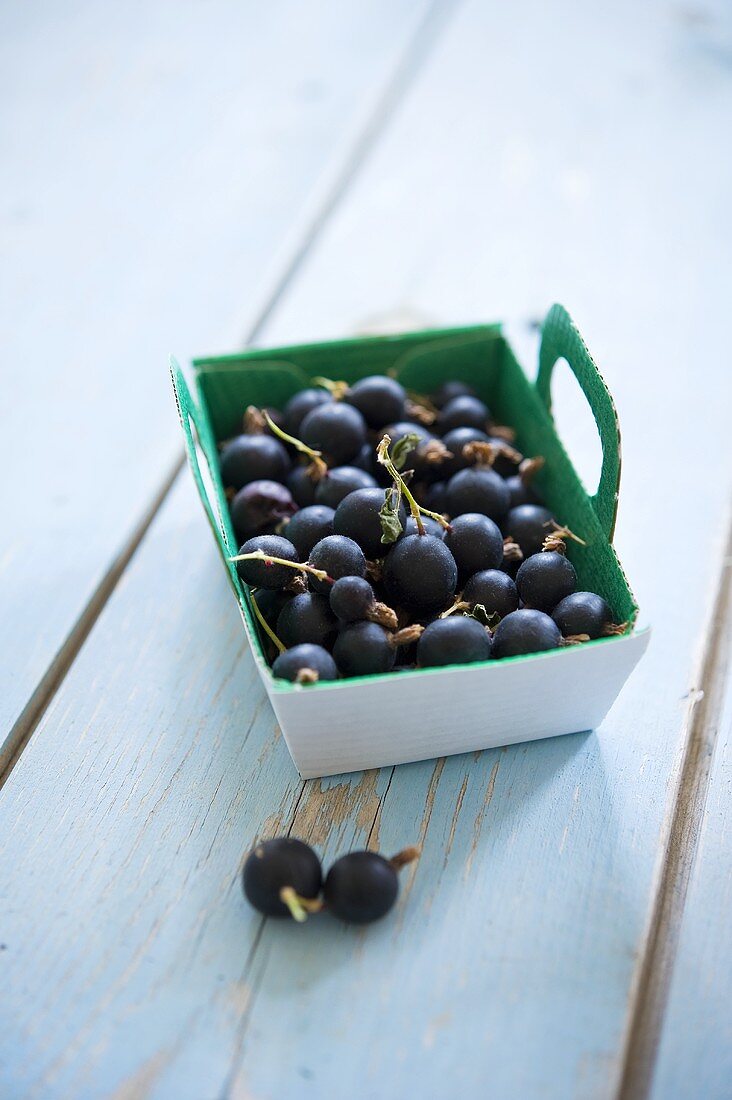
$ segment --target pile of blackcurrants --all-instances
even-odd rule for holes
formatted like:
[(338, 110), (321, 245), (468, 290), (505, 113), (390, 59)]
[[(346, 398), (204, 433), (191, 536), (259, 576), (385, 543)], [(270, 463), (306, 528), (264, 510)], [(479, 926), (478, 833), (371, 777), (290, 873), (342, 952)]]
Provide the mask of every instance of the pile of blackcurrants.
[(394, 905), (399, 891), (398, 870), (419, 858), (419, 849), (408, 847), (390, 859), (371, 851), (354, 851), (338, 859), (323, 878), (321, 861), (313, 849), (301, 840), (289, 837), (280, 837), (261, 842), (250, 852), (244, 864), (242, 879), (245, 896), (252, 906), (266, 916), (290, 917), (302, 923), (308, 914), (324, 910), (349, 923), (366, 924), (383, 917)]
[(222, 445), (221, 473), (230, 501), (232, 523), (241, 547), (235, 559), (239, 576), (250, 588), (251, 606), (261, 626), (275, 676), (302, 684), (409, 669), (469, 663), (544, 651), (626, 631), (599, 594), (577, 591), (576, 571), (566, 554), (567, 540), (583, 541), (560, 523), (544, 505), (531, 480), (544, 463), (541, 457), (525, 458), (515, 447), (512, 429), (493, 423), (489, 410), (468, 385), (452, 380), (428, 397), (410, 394), (390, 376), (374, 375), (349, 385), (324, 379), (293, 396), (282, 410), (248, 408), (242, 434)]

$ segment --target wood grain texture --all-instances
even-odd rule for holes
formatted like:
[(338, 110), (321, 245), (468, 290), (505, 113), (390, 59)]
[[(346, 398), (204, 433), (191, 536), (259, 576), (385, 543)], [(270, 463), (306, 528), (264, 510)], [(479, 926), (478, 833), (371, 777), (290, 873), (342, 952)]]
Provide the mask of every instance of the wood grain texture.
[[(402, 1097), (611, 1098), (618, 1091), (631, 993), (655, 901), (658, 851), (684, 746), (685, 706), (721, 538), (731, 444), (727, 430), (725, 247), (730, 235), (730, 157), (718, 139), (732, 103), (724, 9), (715, 7), (700, 27), (671, 5), (598, 7), (491, 9), (466, 3), (269, 326), (271, 341), (346, 330), (389, 308), (443, 319), (515, 317), (526, 322), (556, 297), (572, 308), (617, 400), (624, 432), (625, 473), (618, 532), (621, 556), (656, 639), (599, 732), (353, 777), (298, 783), (272, 723), (214, 549), (190, 487), (182, 483), (153, 525), (0, 797), (3, 1001), (0, 1034), (0, 1085), (9, 1096), (174, 1098), (312, 1096)], [(326, 858), (367, 842), (388, 853), (417, 840), (424, 857), (406, 876), (398, 911), (366, 932), (343, 928), (325, 917), (302, 928), (259, 920), (245, 907), (235, 878), (243, 853), (257, 834), (288, 830), (316, 841)], [(694, 533), (694, 554), (684, 554), (683, 598), (678, 598), (678, 556), (670, 547), (681, 511)], [(570, 422), (567, 435), (582, 469), (593, 449)], [(704, 477), (679, 440), (704, 440)]]
[(5, 154), (0, 189), (0, 227), (4, 252), (0, 312), (6, 396), (1, 419), (6, 472), (0, 490), (4, 537), (0, 566), (0, 740), (22, 738), (65, 669), (64, 648), (88, 609), (102, 604), (136, 542), (138, 524), (182, 450), (164, 365), (172, 349), (181, 356), (241, 342), (291, 260), (292, 237), (313, 221), (321, 188), (350, 154), (350, 141), (365, 125), (428, 7), (424, 0), (344, 6), (332, 0), (263, 5), (215, 0), (208, 4), (133, 3), (110, 7), (79, 0), (72, 4), (6, 5), (0, 15), (1, 133)]

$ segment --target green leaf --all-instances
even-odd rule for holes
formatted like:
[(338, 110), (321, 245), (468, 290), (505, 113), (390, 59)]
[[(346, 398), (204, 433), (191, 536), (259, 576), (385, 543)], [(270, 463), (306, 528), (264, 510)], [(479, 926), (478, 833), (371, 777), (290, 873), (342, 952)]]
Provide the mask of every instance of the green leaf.
[(473, 608), (472, 612), (469, 613), (469, 617), (473, 617), (483, 625), (488, 627), (491, 631), (495, 629), (500, 621), (500, 616), (496, 613), (488, 613), (486, 607), (481, 604), (476, 604)]
[(392, 446), (391, 453), (392, 461), (397, 470), (402, 470), (411, 454), (420, 441), (420, 436), (415, 433), (408, 433), (403, 436)]
[(382, 532), (381, 543), (390, 544), (396, 542), (403, 530), (399, 514), (399, 510), (401, 499), (401, 493), (394, 486), (385, 493), (385, 501), (379, 513)]

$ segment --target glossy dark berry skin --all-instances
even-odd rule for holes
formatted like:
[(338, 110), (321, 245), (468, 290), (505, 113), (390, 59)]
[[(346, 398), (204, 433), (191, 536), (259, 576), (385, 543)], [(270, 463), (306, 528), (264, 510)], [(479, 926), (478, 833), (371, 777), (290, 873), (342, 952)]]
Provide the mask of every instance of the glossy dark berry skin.
[(521, 505), (528, 504), (542, 504), (541, 497), (531, 484), (526, 484), (518, 474), (514, 474), (506, 479), (506, 484), (509, 491), (510, 501), (510, 510)]
[(375, 478), (369, 473), (356, 467), (348, 466), (334, 467), (317, 483), (315, 491), (315, 501), (320, 504), (324, 504), (335, 510), (343, 499), (350, 493), (363, 488), (373, 488), (378, 487)]
[(495, 448), (496, 452), (492, 467), (495, 472), (505, 479), (516, 474), (521, 458), (517, 461), (515, 457), (512, 457), (510, 452), (506, 453), (505, 448), (510, 447), (506, 440), (498, 437), (490, 437), (489, 441)]
[(474, 397), (477, 396), (474, 389), (470, 385), (456, 380), (452, 380), (444, 383), (432, 394), (432, 402), (438, 409), (442, 409), (447, 403), (457, 397), (470, 396)]
[(230, 507), (232, 521), (238, 541), (243, 542), (259, 533), (273, 533), (276, 526), (295, 512), (297, 507), (289, 491), (285, 486), (271, 480), (256, 480), (243, 487), (235, 496)]
[(296, 595), (284, 606), (278, 618), (275, 632), (285, 646), (292, 647), (307, 643), (322, 646), (329, 649), (337, 631), (338, 621), (332, 612), (327, 598), (318, 594), (308, 592)]
[(365, 924), (381, 918), (392, 908), (398, 896), (399, 886), (397, 872), (384, 857), (374, 852), (361, 851), (350, 853), (336, 861), (328, 871), (323, 890), (323, 895), (326, 907), (334, 916), (348, 923)]
[(283, 410), (284, 426), (285, 430), (291, 435), (299, 438), (300, 429), (305, 416), (315, 408), (332, 401), (332, 397), (326, 390), (314, 388), (308, 388), (297, 393), (286, 403)]
[[(428, 516), (421, 517), (425, 533), (444, 541), (447, 533), (446, 529), (439, 523)], [(410, 535), (419, 533), (416, 521), (410, 514), (406, 520), (403, 530), (403, 537)]]
[(612, 614), (608, 605), (604, 599), (595, 593), (582, 591), (572, 593), (559, 602), (554, 609), (552, 617), (565, 637), (586, 634), (593, 640), (603, 636), (605, 629), (612, 621)]
[(378, 624), (371, 622), (353, 622), (342, 627), (333, 647), (333, 657), (340, 672), (345, 676), (372, 675), (391, 671), (395, 663), (396, 649), (391, 645), (388, 632)]
[(520, 598), (525, 606), (549, 613), (566, 597), (576, 590), (577, 582), (576, 572), (571, 562), (562, 554), (555, 551), (536, 553), (523, 561), (516, 575), (516, 583)]
[[(410, 434), (418, 436), (418, 442), (412, 449), (408, 451), (402, 465), (402, 470), (413, 470), (417, 478), (439, 472), (439, 466), (434, 466), (425, 459), (422, 454), (423, 447), (436, 438), (434, 434), (422, 425), (406, 421), (402, 421), (394, 423), (390, 423), (384, 430), (389, 436), (392, 442), (392, 446), (405, 436)], [(390, 484), (391, 480), (387, 474), (386, 484)]]
[(345, 576), (335, 581), (330, 590), (329, 599), (331, 608), (341, 622), (356, 622), (366, 620), (369, 612), (376, 602), (374, 591), (371, 585), (365, 578), (356, 576)]
[(510, 510), (502, 525), (503, 532), (520, 546), (525, 558), (540, 552), (545, 539), (552, 531), (552, 513), (543, 506), (534, 504), (524, 504)]
[[(382, 542), (382, 527), (379, 513), (385, 502), (385, 489), (375, 488), (357, 490), (345, 497), (337, 507), (334, 519), (334, 532), (351, 538), (359, 544), (367, 559), (375, 559), (383, 557), (388, 551), (389, 545)], [(406, 519), (406, 512), (402, 503), (400, 510), (400, 517), (403, 528)]]
[(248, 856), (243, 868), (242, 879), (244, 894), (251, 905), (266, 916), (279, 917), (290, 917), (290, 911), (280, 898), (280, 891), (285, 887), (291, 887), (300, 896), (314, 900), (319, 895), (322, 883), (322, 869), (320, 861), (313, 849), (297, 838), (281, 837), (260, 842)]
[(390, 551), (384, 563), (383, 578), (387, 593), (394, 603), (414, 611), (428, 611), (446, 607), (455, 594), (458, 576), (457, 564), (443, 541), (433, 536), (409, 535), (400, 539)]
[[(288, 567), (274, 563), (269, 565), (265, 562), (254, 559), (236, 562), (239, 578), (250, 586), (267, 589), (281, 589), (291, 581), (296, 574), (294, 570)], [(295, 563), (300, 561), (295, 546), (286, 538), (276, 535), (258, 535), (243, 544), (239, 551), (240, 555), (259, 551)]]
[(295, 547), (300, 562), (306, 562), (314, 545), (322, 539), (333, 533), (334, 508), (316, 504), (305, 507), (296, 512), (285, 528), (285, 535)]
[(261, 614), (269, 625), (274, 628), (280, 613), (285, 605), (292, 597), (292, 593), (279, 589), (258, 589), (253, 597)]
[(469, 427), (459, 427), (447, 432), (443, 437), (443, 443), (452, 456), (452, 457), (443, 461), (440, 468), (441, 477), (448, 478), (458, 471), (469, 467), (475, 464), (475, 459), (468, 458), (463, 453), (463, 448), (471, 443), (478, 442), (487, 443), (490, 439), (485, 431)]
[(310, 565), (326, 571), (331, 580), (321, 580), (310, 574), (308, 578), (310, 586), (314, 591), (329, 596), (333, 581), (346, 576), (355, 576), (364, 577), (366, 572), (366, 559), (359, 545), (353, 540), (341, 535), (333, 534), (319, 541), (312, 549), (308, 559)]
[(332, 681), (338, 678), (338, 671), (335, 663), (330, 653), (321, 646), (307, 643), (303, 643), (286, 650), (277, 657), (272, 666), (272, 672), (275, 677), (295, 682), (299, 673), (305, 670), (311, 671), (317, 674), (318, 681)]
[(225, 446), (220, 459), (222, 480), (225, 487), (237, 490), (255, 480), (284, 481), (290, 469), (290, 459), (283, 445), (271, 435), (260, 434), (256, 435), (242, 435), (234, 439)]
[(440, 412), (437, 422), (437, 428), (443, 435), (456, 428), (465, 427), (475, 428), (484, 431), (490, 414), (486, 405), (476, 397), (464, 395), (456, 397), (446, 403)]
[(416, 654), (419, 667), (433, 667), (489, 660), (491, 653), (491, 641), (487, 629), (473, 618), (455, 614), (444, 619), (437, 619), (426, 628), (418, 641)]
[(511, 577), (500, 569), (490, 569), (477, 572), (469, 579), (462, 593), (462, 599), (472, 607), (479, 604), (484, 607), (488, 615), (497, 615), (502, 618), (518, 609), (519, 603), (519, 596), (515, 583)]
[(301, 465), (293, 468), (287, 476), (286, 485), (298, 507), (303, 508), (313, 505), (315, 501), (316, 484), (308, 472), (307, 466)]
[(448, 481), (446, 495), (447, 512), (452, 517), (468, 512), (477, 512), (487, 516), (500, 525), (508, 510), (509, 494), (504, 481), (500, 476), (490, 469), (472, 467), (459, 471)]
[(338, 466), (346, 464), (357, 457), (366, 439), (366, 424), (358, 410), (345, 403), (332, 401), (318, 406), (305, 416), (300, 427), (300, 439), (310, 447), (321, 451), (329, 466)]
[(429, 485), (423, 501), (419, 501), (428, 509), (441, 515), (447, 513), (447, 483), (441, 480)]
[(492, 657), (498, 659), (550, 650), (559, 646), (561, 641), (561, 633), (551, 617), (541, 611), (530, 609), (520, 609), (508, 615), (499, 622), (493, 637)]
[(500, 568), (503, 557), (503, 537), (500, 530), (494, 521), (481, 513), (465, 513), (455, 517), (451, 522), (450, 530), (445, 536), (445, 544), (452, 554), (458, 567), (459, 582), (463, 583), (475, 573), (481, 570)]
[(369, 428), (377, 430), (394, 421), (398, 421), (403, 417), (406, 394), (403, 387), (395, 380), (385, 376), (374, 375), (360, 380), (350, 387), (344, 399), (360, 411)]

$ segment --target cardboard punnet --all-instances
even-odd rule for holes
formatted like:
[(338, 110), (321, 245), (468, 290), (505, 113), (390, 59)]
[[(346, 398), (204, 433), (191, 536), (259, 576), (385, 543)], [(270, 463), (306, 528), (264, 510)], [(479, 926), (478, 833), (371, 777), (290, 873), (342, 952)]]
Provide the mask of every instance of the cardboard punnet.
[[(307, 778), (411, 761), (591, 729), (601, 722), (649, 642), (649, 628), (637, 629), (637, 606), (612, 546), (620, 473), (620, 433), (611, 396), (568, 313), (555, 304), (543, 325), (536, 383), (530, 383), (498, 324), (256, 350), (194, 361), (196, 403), (176, 362), (170, 366), (191, 470), (237, 600), (257, 666), (299, 774)], [(568, 552), (577, 570), (579, 587), (600, 593), (611, 606), (616, 620), (634, 624), (627, 634), (538, 654), (462, 666), (399, 672), (301, 687), (272, 677), (246, 590), (230, 560), (238, 549), (219, 472), (218, 444), (240, 431), (243, 410), (250, 404), (280, 406), (318, 375), (351, 382), (370, 374), (389, 372), (411, 390), (426, 393), (452, 378), (468, 382), (488, 404), (496, 420), (516, 428), (518, 448), (527, 455), (544, 455), (546, 462), (536, 483), (551, 510), (587, 544), (570, 544)], [(602, 444), (602, 467), (596, 495), (587, 494), (557, 435), (551, 413), (551, 375), (556, 362), (563, 357), (571, 367), (593, 411)]]

